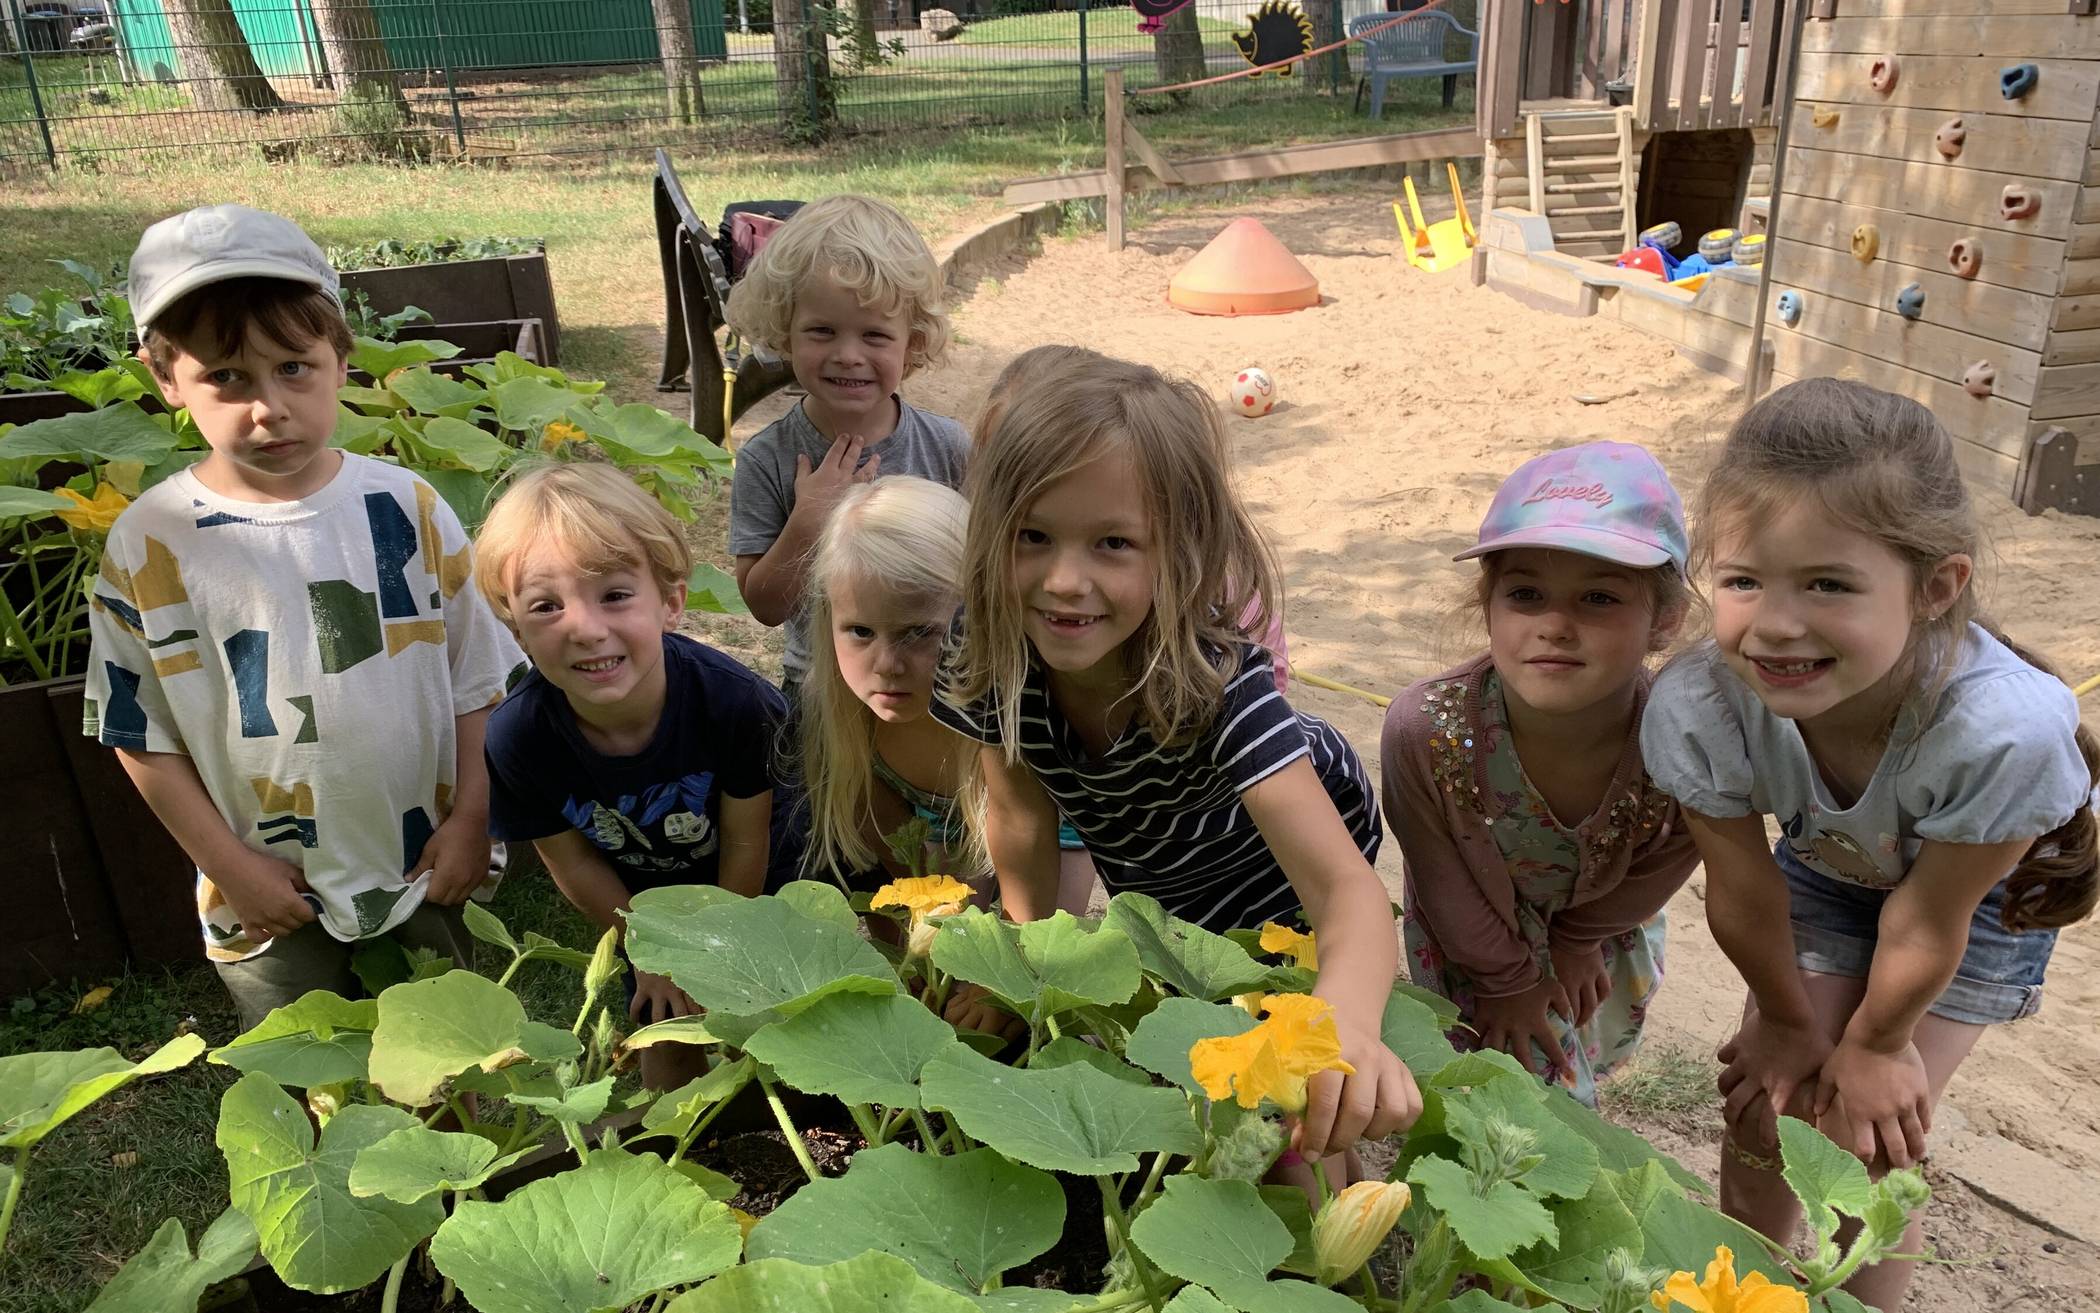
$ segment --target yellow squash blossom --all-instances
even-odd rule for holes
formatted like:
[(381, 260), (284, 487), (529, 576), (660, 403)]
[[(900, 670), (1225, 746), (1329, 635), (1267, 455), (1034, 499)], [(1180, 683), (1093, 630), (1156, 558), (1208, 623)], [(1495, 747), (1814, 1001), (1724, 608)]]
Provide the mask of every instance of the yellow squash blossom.
[(542, 451), (553, 452), (568, 443), (580, 440), (586, 436), (584, 430), (579, 426), (566, 421), (556, 420), (548, 423), (543, 430), (541, 441)]
[(58, 518), (75, 530), (104, 536), (131, 501), (107, 482), (97, 485), (93, 498), (89, 498), (70, 488), (58, 488), (55, 494), (74, 503), (74, 509), (56, 511)]
[(1264, 952), (1289, 955), (1297, 967), (1314, 971), (1318, 970), (1316, 938), (1314, 934), (1300, 932), (1273, 922), (1267, 922), (1261, 929), (1259, 944)]
[(730, 1211), (739, 1228), (741, 1240), (747, 1243), (751, 1233), (761, 1219), (744, 1210), (732, 1207)]
[(961, 911), (973, 893), (968, 885), (948, 875), (935, 875), (890, 881), (878, 889), (870, 905), (875, 911), (890, 907), (904, 907), (910, 911), (910, 925), (906, 952), (912, 957), (923, 957), (930, 949), (935, 927), (927, 923), (929, 917), (950, 915)]
[(1764, 1274), (1752, 1272), (1738, 1284), (1735, 1273), (1732, 1249), (1718, 1245), (1703, 1282), (1696, 1281), (1690, 1271), (1680, 1271), (1669, 1277), (1663, 1289), (1651, 1295), (1656, 1308), (1667, 1313), (1673, 1303), (1697, 1313), (1808, 1313), (1809, 1306), (1806, 1293), (1792, 1287), (1772, 1284)]
[(1412, 1196), (1406, 1184), (1365, 1179), (1347, 1187), (1323, 1204), (1313, 1223), (1312, 1236), (1319, 1283), (1332, 1287), (1361, 1269), (1392, 1230)]
[(1330, 1069), (1353, 1075), (1355, 1069), (1342, 1059), (1338, 1034), (1327, 1002), (1306, 994), (1269, 995), (1263, 1005), (1268, 1017), (1244, 1034), (1200, 1040), (1190, 1048), (1191, 1074), (1213, 1101), (1234, 1095), (1242, 1108), (1255, 1109), (1265, 1096), (1289, 1113), (1302, 1113), (1307, 1103), (1306, 1082), (1314, 1075)]

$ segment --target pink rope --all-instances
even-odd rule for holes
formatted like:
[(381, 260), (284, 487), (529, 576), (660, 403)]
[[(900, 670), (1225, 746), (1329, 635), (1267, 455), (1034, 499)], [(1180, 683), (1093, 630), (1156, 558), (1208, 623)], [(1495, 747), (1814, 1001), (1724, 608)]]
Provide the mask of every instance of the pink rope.
[(1216, 84), (1273, 71), (1335, 50), (1352, 42), (1365, 40), (1424, 13), (1441, 8), (1448, 0), (1431, 0), (1427, 4), (1357, 34), (1284, 60), (1174, 85), (1142, 88), (1129, 91), (1125, 95), (1134, 96), (1175, 92)]

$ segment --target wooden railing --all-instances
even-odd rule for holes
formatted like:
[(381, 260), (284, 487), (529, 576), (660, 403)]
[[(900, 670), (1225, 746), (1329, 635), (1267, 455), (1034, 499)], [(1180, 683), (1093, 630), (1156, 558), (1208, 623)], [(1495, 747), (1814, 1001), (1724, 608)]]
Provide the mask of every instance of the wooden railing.
[(1638, 130), (1680, 131), (1769, 125), (1788, 84), (1786, 24), (1800, 21), (1802, 0), (1482, 0), (1482, 62), (1479, 76), (1478, 127), (1483, 137), (1504, 138), (1521, 132), (1521, 111), (1545, 103), (1631, 103)]

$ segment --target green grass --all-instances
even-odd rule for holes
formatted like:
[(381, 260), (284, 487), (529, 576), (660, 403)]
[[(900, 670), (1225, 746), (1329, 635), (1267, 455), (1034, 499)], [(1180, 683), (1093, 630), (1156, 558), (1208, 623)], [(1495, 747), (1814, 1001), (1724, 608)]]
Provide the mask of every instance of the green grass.
[(1635, 1060), (1610, 1078), (1600, 1089), (1600, 1100), (1613, 1120), (1636, 1123), (1666, 1120), (1709, 1111), (1718, 1101), (1715, 1084), (1720, 1069), (1711, 1058), (1674, 1044), (1652, 1044), (1644, 1047)]

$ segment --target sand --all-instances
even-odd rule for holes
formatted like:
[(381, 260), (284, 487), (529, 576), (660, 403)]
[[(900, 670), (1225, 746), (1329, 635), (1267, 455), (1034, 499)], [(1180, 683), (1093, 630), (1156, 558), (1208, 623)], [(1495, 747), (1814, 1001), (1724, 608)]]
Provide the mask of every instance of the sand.
[[(1648, 445), (1690, 497), (1743, 398), (1739, 388), (1678, 358), (1664, 342), (1610, 321), (1551, 316), (1470, 284), (1463, 272), (1426, 276), (1400, 261), (1386, 193), (1360, 188), (1256, 199), (1152, 220), (1117, 254), (1098, 233), (1060, 240), (984, 279), (956, 314), (956, 344), (942, 365), (906, 386), (915, 405), (974, 420), (989, 381), (1012, 355), (1037, 344), (1065, 341), (1150, 361), (1219, 390), (1239, 367), (1257, 363), (1277, 378), (1284, 402), (1266, 419), (1229, 421), (1241, 485), (1284, 564), (1291, 657), (1299, 668), (1385, 695), (1468, 654), (1468, 638), (1449, 616), (1467, 577), (1448, 557), (1472, 542), (1480, 515), (1502, 477), (1528, 456), (1571, 442), (1605, 437)], [(2100, 1166), (2100, 925), (2085, 923), (2062, 936), (2039, 1018), (1990, 1031), (1956, 1079), (1947, 1099), (1987, 1157), (1995, 1134), (2088, 1176)], [(1990, 608), (2021, 639), (2053, 655), (2075, 680), (2100, 672), (2100, 521), (2052, 513), (2030, 518), (1995, 490), (1978, 496), (1994, 550), (1979, 576)], [(1935, 1165), (1934, 1242), (1965, 1265), (1927, 1269), (1913, 1287), (1913, 1310), (2060, 1308), (2064, 1295), (2100, 1296), (2100, 1250), (2021, 1219)], [(1233, 216), (1257, 216), (1320, 278), (1321, 306), (1282, 316), (1210, 319), (1178, 312), (1163, 299), (1171, 274)], [(1704, 1059), (1729, 1032), (1742, 1004), (1742, 984), (1706, 932), (1698, 877), (1672, 903), (1668, 978), (1650, 1028), (1651, 1048)], [(1380, 709), (1362, 700), (1298, 685), (1292, 701), (1342, 727), (1375, 771)], [(1718, 1108), (1647, 1118), (1638, 1125), (1710, 1176)], [(2041, 1181), (2014, 1180), (1993, 1193), (2090, 1241), (2091, 1204), (2055, 1206)], [(1400, 855), (1389, 840), (1378, 869), (1397, 892)], [(779, 412), (778, 399), (738, 426), (749, 432)]]

